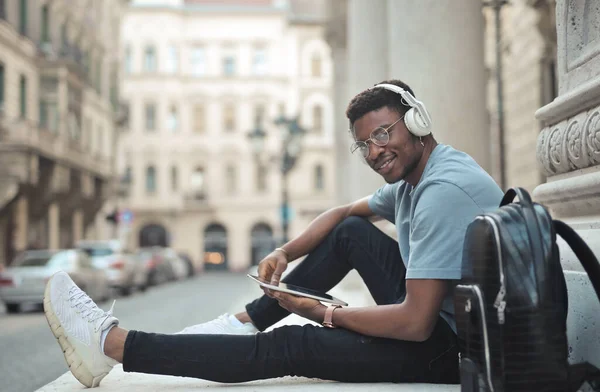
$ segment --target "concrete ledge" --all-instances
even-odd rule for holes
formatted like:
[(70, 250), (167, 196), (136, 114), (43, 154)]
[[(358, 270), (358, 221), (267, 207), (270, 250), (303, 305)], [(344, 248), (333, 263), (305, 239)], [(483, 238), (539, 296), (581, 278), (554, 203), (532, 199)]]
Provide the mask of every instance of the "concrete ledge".
[[(203, 388), (216, 388), (220, 391), (277, 391), (286, 390), (286, 392), (307, 391), (348, 391), (383, 392), (388, 391), (456, 392), (460, 391), (460, 385), (412, 384), (374, 383), (344, 383), (300, 377), (288, 377), (235, 384), (225, 384), (192, 378), (134, 373), (125, 373), (121, 365), (117, 365), (101, 383), (97, 390), (114, 391), (140, 392), (163, 391), (196, 391)], [(346, 301), (352, 306), (366, 306), (374, 303), (359, 275), (352, 272), (343, 282), (331, 291), (332, 295), (337, 296)], [(87, 389), (74, 378), (71, 373), (67, 372), (51, 383), (37, 390), (37, 392), (59, 392), (83, 390)], [(269, 330), (288, 324), (304, 325), (311, 322), (296, 315), (292, 315), (272, 326)], [(252, 297), (241, 298), (237, 306), (229, 311), (233, 312), (239, 311)]]
[[(191, 378), (125, 373), (119, 364), (103, 381), (97, 390), (139, 392), (164, 391), (194, 391), (205, 388), (214, 388), (220, 391), (279, 391), (284, 390), (288, 392), (305, 391), (353, 391), (376, 392), (392, 391), (396, 392), (409, 391), (454, 392), (460, 391), (459, 385), (407, 384), (379, 383), (359, 384), (340, 383), (299, 377), (285, 377), (277, 379), (263, 380), (237, 384), (223, 384)], [(73, 391), (86, 389), (69, 373), (62, 376), (52, 383), (38, 390), (40, 392)]]

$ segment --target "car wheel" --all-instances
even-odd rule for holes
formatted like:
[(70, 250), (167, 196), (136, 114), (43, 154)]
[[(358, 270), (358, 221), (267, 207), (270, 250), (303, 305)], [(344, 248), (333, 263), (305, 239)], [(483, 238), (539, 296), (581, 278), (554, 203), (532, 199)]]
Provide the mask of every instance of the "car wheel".
[(6, 312), (12, 314), (21, 312), (20, 311), (20, 305), (18, 304), (6, 304)]
[(131, 295), (132, 291), (130, 287), (121, 287), (119, 291), (122, 296), (127, 296)]

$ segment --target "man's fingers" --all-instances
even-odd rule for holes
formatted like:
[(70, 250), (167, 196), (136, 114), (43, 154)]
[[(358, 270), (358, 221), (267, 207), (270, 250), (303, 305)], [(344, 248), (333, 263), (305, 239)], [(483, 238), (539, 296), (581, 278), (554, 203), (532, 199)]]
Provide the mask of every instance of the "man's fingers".
[(278, 285), (280, 281), (281, 277), (281, 274), (277, 272), (274, 272), (271, 277), (271, 284), (274, 285)]

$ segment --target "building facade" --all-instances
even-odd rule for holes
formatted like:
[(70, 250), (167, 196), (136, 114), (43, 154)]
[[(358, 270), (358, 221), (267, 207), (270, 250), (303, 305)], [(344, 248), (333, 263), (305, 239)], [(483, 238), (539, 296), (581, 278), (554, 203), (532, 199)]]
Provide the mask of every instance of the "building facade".
[(0, 265), (9, 263), (17, 252), (29, 248), (67, 248), (85, 236), (92, 238), (105, 235), (104, 222), (98, 213), (107, 202), (112, 176), (118, 82), (118, 41), (122, 0), (95, 1), (39, 0), (0, 1)]
[[(300, 158), (288, 178), (291, 212), (290, 235), (297, 233), (318, 214), (332, 205), (334, 199), (333, 108), (331, 93), (333, 74), (330, 50), (323, 38), (323, 26), (314, 8), (305, 2), (270, 1), (145, 0), (133, 2), (124, 17), (122, 36), (124, 64), (122, 90), (129, 116), (119, 144), (119, 172), (122, 176), (122, 196), (118, 207), (132, 218), (121, 222), (121, 233), (133, 247), (163, 245), (186, 253), (209, 268), (240, 270), (258, 262), (281, 238), (281, 209), (282, 177), (279, 169), (283, 132), (273, 121), (280, 116), (297, 117), (305, 131)], [(266, 135), (266, 152), (257, 159), (248, 135), (257, 125)]]
[[(493, 2), (487, 2), (488, 6), (483, 7), (485, 26), (485, 57), (486, 73), (488, 77), (487, 96), (491, 139), (492, 173), (500, 184), (504, 178), (504, 187), (520, 186), (532, 191), (538, 185), (544, 182), (546, 177), (534, 154), (537, 139), (542, 127), (541, 123), (531, 114), (554, 99), (558, 93), (556, 62), (557, 57), (556, 6), (556, 0), (515, 0), (501, 7), (500, 14), (501, 26), (498, 40)], [(498, 77), (497, 54), (498, 48), (502, 63), (500, 69), (502, 97), (501, 106), (498, 105)], [(499, 125), (499, 112), (503, 117), (503, 126), (501, 131)], [(501, 150), (504, 156), (504, 165), (500, 159)], [(503, 149), (499, 147), (503, 139)], [(501, 139), (500, 132), (505, 133)]]

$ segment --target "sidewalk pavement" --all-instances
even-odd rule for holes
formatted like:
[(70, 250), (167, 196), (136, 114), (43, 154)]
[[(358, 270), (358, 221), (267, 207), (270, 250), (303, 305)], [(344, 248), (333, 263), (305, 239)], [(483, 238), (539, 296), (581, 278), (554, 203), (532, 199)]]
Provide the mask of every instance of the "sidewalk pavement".
[[(460, 392), (460, 385), (410, 384), (376, 383), (345, 383), (326, 381), (301, 377), (286, 377), (235, 384), (225, 384), (190, 378), (122, 372), (122, 366), (118, 365), (103, 380), (98, 390), (135, 392), (172, 391), (187, 392), (207, 388), (218, 388), (219, 392), (231, 392), (250, 391), (265, 392), (286, 390), (286, 392), (309, 391), (324, 391), (399, 392)], [(352, 272), (341, 284), (331, 290), (331, 294), (346, 301), (352, 306), (363, 306), (373, 304), (372, 300), (366, 288), (356, 273)], [(62, 392), (86, 389), (68, 372), (55, 380), (35, 392)], [(278, 326), (293, 324), (302, 325), (312, 322), (295, 315), (291, 315), (273, 326), (269, 330)], [(232, 314), (240, 310), (253, 297), (241, 298), (237, 306), (229, 310)]]

